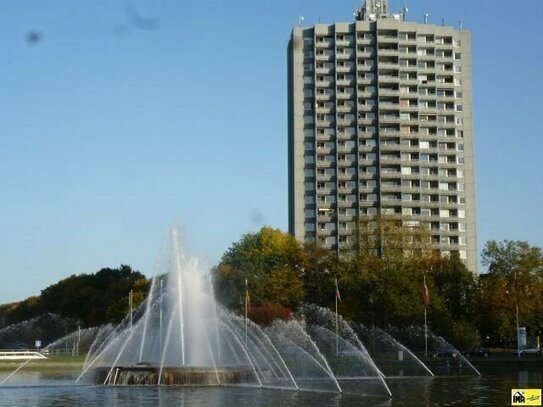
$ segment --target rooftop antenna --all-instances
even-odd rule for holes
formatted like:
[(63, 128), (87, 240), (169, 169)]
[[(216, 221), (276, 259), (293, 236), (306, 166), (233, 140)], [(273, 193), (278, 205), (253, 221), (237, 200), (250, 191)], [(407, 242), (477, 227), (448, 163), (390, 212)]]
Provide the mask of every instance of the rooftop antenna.
[(445, 18), (442, 18), (442, 24), (440, 25), (445, 26)]
[(459, 29), (462, 30), (463, 28), (463, 21), (461, 20), (459, 20)]
[(407, 4), (406, 6), (406, 1), (404, 1), (402, 14), (403, 20), (404, 21), (406, 21), (406, 16), (409, 10), (408, 9)]
[(357, 8), (353, 14), (356, 20), (361, 20), (362, 18), (362, 8)]
[(429, 15), (430, 14), (426, 13), (424, 15), (424, 24), (427, 24), (428, 23), (428, 19)]
[(304, 16), (300, 16), (299, 19), (298, 24), (300, 27), (303, 26), (304, 18)]

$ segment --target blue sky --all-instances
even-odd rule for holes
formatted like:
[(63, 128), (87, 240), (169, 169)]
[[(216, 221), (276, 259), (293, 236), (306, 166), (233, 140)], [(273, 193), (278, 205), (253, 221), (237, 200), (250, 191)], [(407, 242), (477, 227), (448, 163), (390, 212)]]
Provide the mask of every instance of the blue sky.
[[(182, 224), (188, 249), (213, 266), (232, 242), (266, 224), (287, 230), (286, 48), (291, 28), (303, 14), (307, 26), (319, 22), (350, 21), (359, 1), (333, 0), (220, 1), (216, 0), (46, 0), (3, 0), (0, 10), (0, 304), (22, 299), (67, 276), (127, 264), (151, 276), (163, 234), (174, 221)], [(543, 149), (541, 125), (543, 50), (540, 33), (543, 1), (526, 0), (524, 10), (515, 10), (510, 1), (468, 0), (408, 0), (409, 20), (421, 21), (425, 11), (432, 23), (456, 25), (459, 19), (472, 32), (473, 44), (479, 248), (489, 239), (519, 239), (543, 247), (543, 183), (539, 163)], [(127, 4), (131, 4), (143, 18), (158, 19), (158, 29), (144, 30), (128, 25)], [(40, 31), (42, 40), (32, 45), (25, 40), (29, 31)], [(404, 2), (391, 0), (392, 9), (400, 9)]]

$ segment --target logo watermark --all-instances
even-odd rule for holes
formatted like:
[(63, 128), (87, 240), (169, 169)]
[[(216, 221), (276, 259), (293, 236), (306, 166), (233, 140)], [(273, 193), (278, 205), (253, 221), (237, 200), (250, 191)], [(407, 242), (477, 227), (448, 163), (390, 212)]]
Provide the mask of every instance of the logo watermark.
[(511, 406), (542, 406), (542, 389), (511, 389)]

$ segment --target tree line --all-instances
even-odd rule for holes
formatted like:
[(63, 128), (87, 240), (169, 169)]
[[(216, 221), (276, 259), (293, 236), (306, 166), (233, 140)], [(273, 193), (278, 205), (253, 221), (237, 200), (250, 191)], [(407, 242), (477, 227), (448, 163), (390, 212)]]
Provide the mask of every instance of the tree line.
[(129, 291), (133, 290), (133, 299), (135, 307), (146, 298), (150, 282), (144, 275), (127, 265), (122, 265), (118, 268), (104, 268), (95, 273), (70, 276), (42, 290), (40, 295), (32, 297), (20, 302), (2, 305), (0, 307), (0, 327), (35, 318), (44, 314), (54, 314), (71, 321), (75, 324), (86, 327), (119, 322), (127, 315)]
[(326, 249), (315, 243), (301, 245), (294, 237), (277, 229), (265, 227), (258, 232), (246, 234), (225, 252), (220, 262), (212, 271), (216, 296), (221, 303), (231, 309), (244, 313), (245, 301), (249, 301), (249, 316), (258, 322), (267, 323), (277, 317), (287, 317), (302, 301), (329, 307), (334, 307), (337, 283), (341, 298), (338, 307), (342, 317), (376, 327), (423, 325), (425, 306), (429, 327), (435, 333), (444, 337), (459, 348), (466, 349), (477, 346), (513, 347), (516, 342), (516, 305), (518, 305), (520, 326), (526, 326), (531, 337), (543, 334), (543, 258), (541, 249), (520, 241), (487, 242), (482, 253), (482, 263), (489, 271), (479, 276), (469, 271), (456, 252), (444, 256), (432, 249), (430, 237), (424, 227), (406, 227), (396, 220), (380, 219), (356, 226), (350, 247), (338, 253)]
[[(478, 276), (469, 271), (456, 252), (445, 257), (432, 249), (430, 236), (424, 227), (406, 227), (396, 220), (383, 218), (357, 225), (353, 232), (350, 246), (337, 254), (316, 243), (301, 244), (292, 236), (277, 229), (266, 227), (255, 233), (248, 233), (232, 244), (212, 271), (215, 294), (219, 302), (228, 308), (240, 313), (245, 311), (245, 302), (249, 304), (249, 315), (255, 322), (265, 324), (276, 318), (287, 318), (303, 302), (330, 307), (334, 306), (336, 295), (336, 280), (341, 298), (337, 308), (343, 317), (366, 325), (381, 327), (422, 326), (426, 306), (429, 326), (433, 332), (444, 337), (458, 347), (465, 349), (476, 346), (516, 347), (516, 316), (518, 311), (520, 326), (525, 326), (531, 338), (543, 334), (543, 256), (540, 248), (521, 241), (488, 241), (482, 252), (482, 263), (488, 272)], [(42, 290), (41, 294), (17, 303), (0, 305), (0, 328), (45, 314), (54, 314), (83, 327), (119, 322), (128, 314), (128, 292), (133, 291), (135, 307), (144, 300), (151, 284), (144, 275), (128, 266), (122, 265), (118, 268), (105, 268), (91, 274), (73, 275)]]

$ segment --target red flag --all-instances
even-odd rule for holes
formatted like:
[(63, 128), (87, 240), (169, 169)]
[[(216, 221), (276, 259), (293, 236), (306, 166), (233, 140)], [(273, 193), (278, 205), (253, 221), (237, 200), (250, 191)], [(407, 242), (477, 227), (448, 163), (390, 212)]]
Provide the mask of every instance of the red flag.
[(341, 303), (341, 297), (340, 292), (338, 286), (337, 278), (335, 278), (335, 285), (336, 293), (336, 297)]
[(429, 290), (427, 286), (425, 280), (424, 282), (424, 301), (426, 306), (429, 305), (430, 299)]

